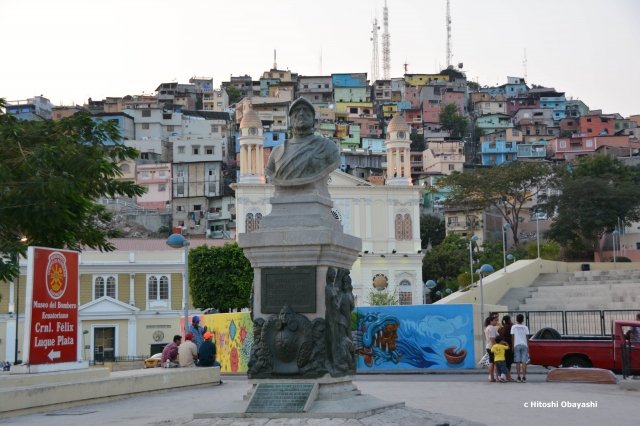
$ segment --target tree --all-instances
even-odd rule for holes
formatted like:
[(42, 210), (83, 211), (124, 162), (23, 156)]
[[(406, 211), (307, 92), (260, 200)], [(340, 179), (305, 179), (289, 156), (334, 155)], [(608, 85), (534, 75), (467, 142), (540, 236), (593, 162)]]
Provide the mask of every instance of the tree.
[(446, 234), (445, 223), (444, 219), (438, 216), (425, 214), (421, 216), (420, 221), (421, 249), (426, 249), (428, 246), (430, 240), (432, 247), (440, 245), (445, 238)]
[(411, 144), (410, 147), (410, 151), (423, 151), (426, 149), (426, 145), (424, 139), (424, 134), (412, 133), (410, 135)]
[(445, 203), (449, 207), (465, 207), (469, 210), (480, 209), (493, 206), (499, 211), (506, 223), (510, 225), (514, 243), (518, 244), (518, 227), (523, 206), (545, 191), (549, 180), (553, 172), (553, 168), (546, 163), (534, 162), (513, 162), (488, 168), (479, 169), (474, 173), (465, 173), (455, 172), (438, 180), (437, 185), (441, 188), (448, 188), (451, 192)]
[(572, 136), (573, 132), (570, 130), (563, 130), (560, 134), (559, 138), (570, 138)]
[(227, 243), (220, 247), (203, 245), (189, 251), (189, 286), (194, 308), (202, 309), (215, 308), (222, 312), (227, 312), (232, 309), (249, 307), (254, 273), (250, 263), (237, 243), (231, 244)]
[(472, 81), (468, 81), (467, 84), (469, 91), (473, 92), (477, 92), (480, 90), (481, 86), (476, 82)]
[(455, 139), (462, 139), (467, 134), (469, 126), (469, 119), (465, 116), (459, 113), (458, 110), (457, 104), (453, 103), (449, 103), (443, 105), (439, 113), (439, 123), (445, 130), (449, 130), (451, 133), (451, 137)]
[(442, 292), (444, 290), (446, 282), (457, 278), (461, 271), (469, 261), (468, 252), (468, 241), (454, 233), (449, 233), (442, 243), (426, 253), (423, 259), (423, 264), (422, 271), (423, 281), (432, 280), (440, 284)]
[(619, 219), (625, 221), (640, 221), (640, 172), (638, 168), (626, 165), (616, 158), (609, 155), (595, 155), (582, 158), (570, 167), (560, 168), (551, 183), (552, 188), (556, 190), (554, 195), (544, 198), (543, 210), (553, 218), (552, 226), (544, 235), (565, 247), (579, 244), (581, 240), (589, 241), (598, 253), (600, 260), (604, 260), (600, 240), (605, 233), (615, 228)]
[(107, 229), (112, 216), (103, 205), (97, 204), (94, 200), (104, 197), (125, 196), (130, 198), (147, 192), (142, 186), (119, 180), (122, 174), (118, 163), (138, 156), (138, 150), (110, 142), (121, 138), (117, 125), (110, 121), (94, 121), (90, 114), (83, 112), (55, 121), (21, 121), (3, 111), (4, 100), (0, 99), (0, 206), (0, 251), (4, 257), (0, 257), (0, 279), (9, 280), (18, 275), (16, 260), (19, 255), (25, 256), (27, 245), (76, 250), (80, 251), (86, 246), (103, 251), (110, 251), (116, 249), (106, 238), (118, 235), (115, 231)]
[(392, 293), (388, 289), (380, 290), (370, 290), (366, 297), (366, 302), (371, 306), (385, 306), (398, 305), (399, 303), (398, 291), (396, 287)]
[(242, 95), (239, 89), (235, 87), (231, 86), (227, 86), (229, 87), (225, 87), (229, 100), (229, 104), (233, 104), (238, 102), (242, 99)]

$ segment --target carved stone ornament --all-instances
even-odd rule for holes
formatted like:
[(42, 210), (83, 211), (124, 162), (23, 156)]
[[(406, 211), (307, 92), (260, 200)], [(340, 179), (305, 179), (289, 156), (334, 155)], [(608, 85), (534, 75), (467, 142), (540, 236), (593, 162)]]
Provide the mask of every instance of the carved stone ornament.
[(249, 379), (258, 378), (275, 378), (281, 376), (294, 376), (302, 378), (315, 378), (324, 376), (327, 372), (325, 365), (325, 339), (324, 334), (325, 320), (318, 318), (311, 321), (306, 316), (295, 313), (291, 306), (287, 305), (283, 307), (280, 313), (272, 315), (266, 320), (259, 318), (254, 321), (254, 341), (248, 366), (248, 375)]
[(356, 366), (356, 356), (351, 331), (351, 313), (355, 307), (351, 278), (349, 270), (329, 268), (326, 275), (325, 300), (326, 311), (325, 316), (325, 330), (326, 364), (331, 376), (338, 377), (350, 374), (355, 374)]

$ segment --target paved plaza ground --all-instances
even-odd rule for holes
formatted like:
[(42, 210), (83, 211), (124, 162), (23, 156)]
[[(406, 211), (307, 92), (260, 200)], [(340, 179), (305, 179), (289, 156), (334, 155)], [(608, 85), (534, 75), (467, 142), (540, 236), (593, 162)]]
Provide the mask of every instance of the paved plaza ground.
[[(551, 426), (555, 425), (570, 426), (598, 425), (605, 426), (627, 426), (640, 424), (640, 392), (622, 390), (616, 385), (601, 385), (566, 383), (546, 383), (544, 374), (530, 374), (527, 384), (509, 383), (489, 383), (487, 374), (386, 375), (358, 375), (356, 383), (362, 392), (389, 401), (404, 401), (408, 407), (464, 418), (471, 421), (492, 426)], [(93, 425), (201, 425), (212, 424), (212, 419), (192, 421), (192, 413), (208, 411), (234, 400), (240, 400), (249, 388), (245, 376), (223, 376), (224, 385), (143, 396), (100, 404), (95, 404), (58, 411), (0, 420), (0, 425), (41, 426), (62, 425), (68, 426)], [(597, 400), (597, 408), (528, 408), (524, 405), (532, 401), (584, 403)], [(235, 421), (232, 425), (248, 425), (249, 419)], [(313, 424), (332, 424), (315, 420)], [(403, 424), (402, 419), (398, 419), (398, 424)]]

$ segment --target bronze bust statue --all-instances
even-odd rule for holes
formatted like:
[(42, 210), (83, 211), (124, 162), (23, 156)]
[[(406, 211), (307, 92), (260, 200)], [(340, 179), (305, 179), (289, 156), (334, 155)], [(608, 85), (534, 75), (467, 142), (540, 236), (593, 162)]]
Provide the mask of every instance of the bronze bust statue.
[(270, 155), (265, 171), (275, 185), (282, 186), (291, 186), (304, 185), (321, 179), (340, 166), (340, 156), (339, 149), (331, 139), (314, 134), (315, 109), (309, 101), (303, 98), (298, 98), (290, 107), (289, 114), (293, 131), (293, 139), (285, 140), (283, 144), (273, 149)]

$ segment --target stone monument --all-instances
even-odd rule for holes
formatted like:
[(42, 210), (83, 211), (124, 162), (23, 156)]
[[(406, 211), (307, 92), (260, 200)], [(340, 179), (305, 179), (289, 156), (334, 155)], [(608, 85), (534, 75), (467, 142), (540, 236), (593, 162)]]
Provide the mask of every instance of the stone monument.
[(195, 418), (218, 417), (310, 417), (343, 417), (356, 418), (404, 405), (385, 402), (359, 392), (352, 382), (356, 371), (356, 357), (351, 332), (351, 313), (355, 308), (350, 271), (362, 247), (361, 239), (344, 233), (342, 226), (331, 214), (332, 203), (328, 189), (328, 175), (340, 165), (339, 149), (331, 139), (314, 134), (315, 111), (313, 105), (303, 97), (291, 104), (290, 113), (293, 136), (271, 152), (265, 171), (275, 186), (274, 196), (269, 200), (273, 210), (261, 221), (260, 229), (239, 235), (239, 244), (254, 269), (252, 300), (252, 319), (254, 323), (254, 340), (248, 367), (248, 379), (253, 386), (243, 401), (221, 412), (200, 413)]

